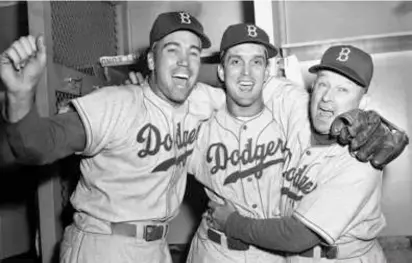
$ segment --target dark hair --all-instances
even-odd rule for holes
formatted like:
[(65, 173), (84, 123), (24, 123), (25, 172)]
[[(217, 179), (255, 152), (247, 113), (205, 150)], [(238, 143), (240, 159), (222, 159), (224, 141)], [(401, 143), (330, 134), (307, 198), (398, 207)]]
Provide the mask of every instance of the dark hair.
[(139, 56), (136, 64), (130, 66), (129, 69), (130, 71), (139, 72), (141, 73), (144, 78), (146, 78), (150, 73), (148, 66), (147, 56), (148, 54), (152, 49), (149, 47), (150, 48), (146, 48), (143, 52), (141, 52)]

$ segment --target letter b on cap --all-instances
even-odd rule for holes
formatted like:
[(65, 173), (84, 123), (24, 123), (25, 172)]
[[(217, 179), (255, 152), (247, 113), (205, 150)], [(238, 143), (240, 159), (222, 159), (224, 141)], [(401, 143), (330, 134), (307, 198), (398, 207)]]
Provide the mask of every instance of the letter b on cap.
[(247, 25), (247, 27), (248, 35), (251, 37), (255, 37), (253, 38), (257, 37), (257, 28), (253, 25)]
[(336, 60), (343, 62), (346, 62), (349, 58), (349, 54), (351, 53), (351, 49), (346, 47), (344, 48), (342, 48), (339, 54), (339, 55)]
[(179, 13), (181, 21), (181, 24), (191, 24), (191, 18), (189, 14), (184, 12), (180, 12), (182, 13)]

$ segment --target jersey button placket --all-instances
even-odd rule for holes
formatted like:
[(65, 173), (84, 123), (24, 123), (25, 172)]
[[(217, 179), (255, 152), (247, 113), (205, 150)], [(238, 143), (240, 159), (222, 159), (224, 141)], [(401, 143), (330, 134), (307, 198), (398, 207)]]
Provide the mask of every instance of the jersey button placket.
[[(168, 200), (171, 200), (168, 202), (167, 211), (167, 215), (169, 215), (169, 211), (171, 210), (171, 206), (170, 208), (172, 198), (174, 198), (177, 193), (176, 194), (174, 193), (176, 189), (175, 186), (176, 175), (177, 169), (177, 165), (173, 165), (172, 168), (172, 172), (170, 181), (168, 187), (169, 188), (168, 193)], [(177, 135), (175, 131), (177, 130), (177, 120), (174, 118), (172, 118), (172, 126), (170, 132), (170, 134), (172, 138), (172, 150), (174, 153), (175, 158), (177, 158), (179, 152), (177, 148), (176, 141), (176, 137)]]
[[(244, 190), (244, 194), (246, 198), (246, 199), (250, 201), (248, 205), (252, 205), (251, 204), (250, 202), (255, 203), (256, 197), (255, 198), (255, 194), (257, 191), (256, 186), (254, 183), (253, 176), (255, 175), (251, 174), (247, 177), (245, 177), (242, 179), (242, 183)], [(252, 164), (248, 163), (247, 162), (244, 166), (242, 159), (241, 161), (242, 152), (245, 148), (245, 144), (246, 146), (248, 142), (248, 137), (247, 126), (244, 124), (242, 124), (239, 131), (240, 133), (240, 145), (239, 149), (240, 155), (240, 172), (245, 171), (249, 168), (250, 168)]]

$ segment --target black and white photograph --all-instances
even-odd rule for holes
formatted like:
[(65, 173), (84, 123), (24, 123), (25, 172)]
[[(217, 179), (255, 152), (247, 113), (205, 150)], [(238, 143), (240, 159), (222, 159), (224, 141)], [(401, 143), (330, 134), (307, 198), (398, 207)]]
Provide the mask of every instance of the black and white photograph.
[(231, 1), (58, 1), (0, 1), (0, 263), (380, 263), (409, 263), (412, 259), (412, 1), (275, 0)]

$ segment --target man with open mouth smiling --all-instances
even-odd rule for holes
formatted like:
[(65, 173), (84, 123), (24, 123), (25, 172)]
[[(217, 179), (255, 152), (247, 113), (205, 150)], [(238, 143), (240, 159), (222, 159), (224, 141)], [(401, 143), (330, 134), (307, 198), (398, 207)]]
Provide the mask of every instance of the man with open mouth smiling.
[[(260, 28), (253, 24), (241, 24), (230, 25), (225, 31), (221, 40), (220, 53), (221, 62), (218, 66), (218, 75), (226, 91), (226, 107), (219, 110), (201, 128), (198, 140), (191, 159), (190, 172), (194, 174), (198, 180), (206, 186), (208, 197), (212, 200), (218, 202), (223, 198), (237, 204), (238, 209), (243, 215), (255, 218), (270, 218), (279, 214), (279, 188), (283, 164), (290, 162), (292, 152), (286, 147), (286, 138), (280, 123), (276, 120), (274, 108), (280, 105), (273, 105), (279, 101), (269, 99), (268, 94), (264, 92), (264, 85), (269, 77), (269, 59), (277, 55), (277, 50), (269, 41), (268, 35)], [(221, 232), (209, 224), (209, 211), (204, 217), (192, 241), (187, 263), (228, 262), (285, 262), (283, 256), (260, 249), (227, 237)], [(280, 81), (279, 85), (285, 84)]]
[(180, 28), (171, 28), (172, 25), (167, 25), (167, 15), (161, 13), (160, 18), (165, 18), (164, 20), (158, 19), (155, 23), (150, 34), (150, 51), (147, 56), (149, 70), (153, 73), (149, 80), (149, 85), (154, 93), (164, 100), (177, 106), (183, 104), (186, 100), (195, 86), (199, 72), (200, 66), (201, 53), (202, 49), (210, 46), (210, 42), (203, 33), (199, 34), (200, 31), (194, 26), (196, 22), (200, 25), (195, 19), (191, 24), (191, 20), (184, 20), (189, 18), (182, 16), (183, 22)]
[[(373, 73), (373, 66), (363, 67), (366, 61), (371, 61), (370, 55), (358, 49), (353, 47), (346, 49), (344, 47), (338, 46), (327, 50), (323, 57), (322, 64), (311, 67), (309, 71), (318, 75), (313, 85), (312, 94), (312, 101), (310, 105), (310, 114), (313, 128), (320, 134), (329, 134), (331, 126), (335, 118), (341, 114), (347, 111), (358, 108), (365, 108), (368, 101), (367, 89)], [(345, 62), (349, 63), (347, 56), (347, 50), (353, 53), (357, 52), (358, 57), (352, 53), (351, 68), (340, 67), (340, 59)], [(340, 57), (336, 59), (334, 55), (342, 49), (344, 50)]]

